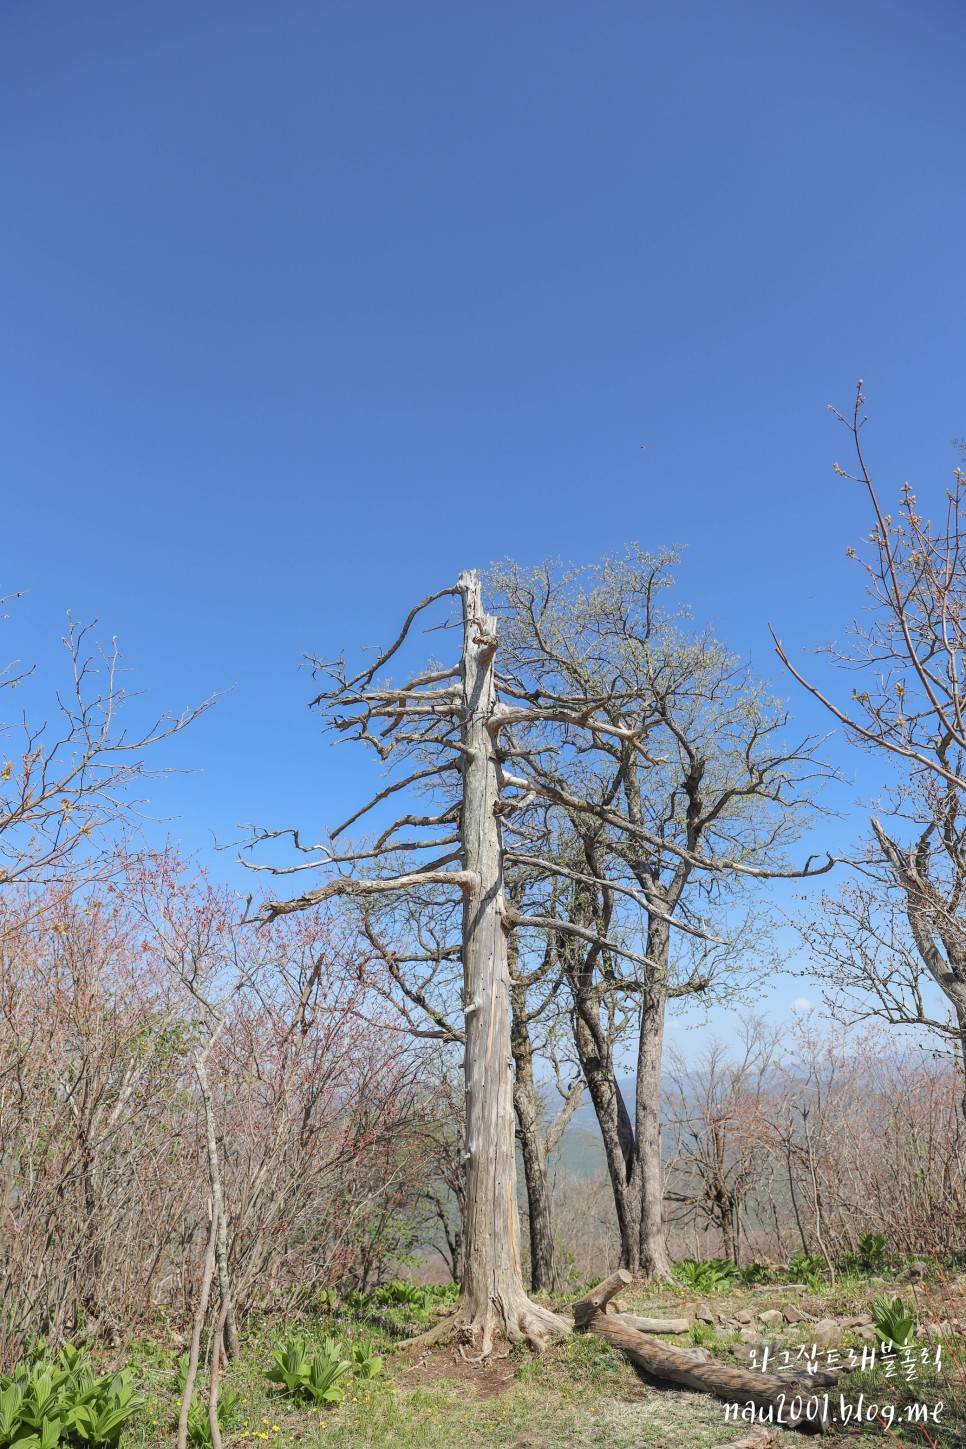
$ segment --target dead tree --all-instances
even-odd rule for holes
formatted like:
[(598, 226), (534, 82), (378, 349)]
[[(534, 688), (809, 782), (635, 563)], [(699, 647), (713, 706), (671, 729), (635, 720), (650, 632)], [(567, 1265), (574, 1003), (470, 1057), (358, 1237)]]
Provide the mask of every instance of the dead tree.
[[(558, 795), (513, 744), (514, 731), (533, 724), (558, 732), (555, 746), (565, 770), (572, 738), (615, 740), (632, 755), (645, 751), (649, 722), (624, 723), (610, 682), (577, 697), (564, 680), (556, 689), (525, 671), (506, 676), (498, 667), (497, 619), (484, 612), (480, 580), (472, 571), (412, 609), (396, 641), (369, 668), (349, 675), (342, 660), (317, 666), (330, 682), (313, 703), (325, 709), (331, 730), (366, 743), (390, 767), (406, 763), (409, 772), (392, 776), (389, 783), (319, 846), (304, 846), (297, 831), (255, 831), (253, 843), (288, 835), (308, 859), (295, 865), (255, 865), (278, 874), (322, 869), (325, 881), (293, 899), (274, 901), (263, 910), (263, 920), (308, 908), (339, 894), (364, 903), (423, 893), (460, 892), (459, 938), (426, 947), (418, 940), (388, 947), (384, 935), (371, 934), (394, 972), (414, 963), (432, 973), (444, 962), (462, 961), (461, 1024), (426, 996), (424, 1033), (463, 1043), (466, 1104), (465, 1154), (466, 1180), (462, 1289), (456, 1324), (487, 1351), (497, 1331), (538, 1343), (566, 1331), (563, 1320), (528, 1300), (521, 1275), (516, 1184), (508, 935), (512, 930), (571, 934), (645, 968), (648, 958), (627, 941), (609, 941), (590, 925), (535, 915), (509, 905), (505, 887), (506, 860), (544, 871), (544, 859), (534, 845), (530, 805), (537, 796), (552, 806)], [(460, 601), (463, 648), (458, 666), (425, 668), (399, 686), (377, 676), (403, 648), (415, 619), (435, 602), (454, 595)], [(400, 792), (420, 788), (434, 803), (421, 811), (407, 810), (357, 849), (343, 849), (335, 843), (350, 826)], [(565, 798), (578, 809), (599, 809), (575, 770)], [(630, 833), (647, 828), (628, 821)]]
[[(562, 1319), (528, 1300), (520, 1269), (510, 1037), (507, 933), (511, 926), (504, 893), (501, 815), (507, 804), (498, 750), (499, 712), (494, 666), (497, 643), (494, 619), (484, 613), (478, 576), (465, 572), (454, 587), (431, 596), (412, 610), (396, 642), (368, 669), (348, 678), (340, 660), (330, 671), (332, 686), (315, 701), (327, 708), (334, 728), (366, 741), (385, 760), (416, 757), (421, 767), (388, 787), (352, 818), (356, 820), (390, 794), (432, 780), (439, 795), (453, 794), (453, 761), (459, 765), (458, 804), (444, 802), (438, 813), (405, 814), (391, 824), (368, 849), (339, 854), (330, 849), (313, 854), (313, 862), (341, 872), (302, 897), (268, 906), (267, 917), (306, 908), (334, 895), (371, 896), (432, 885), (460, 891), (462, 902), (463, 1029), (466, 1118), (464, 1159), (466, 1177), (459, 1326), (488, 1353), (495, 1331), (540, 1342), (567, 1331)], [(376, 674), (398, 653), (417, 614), (439, 599), (454, 595), (462, 602), (463, 646), (460, 667), (425, 671), (398, 688), (376, 682)], [(414, 852), (417, 863), (397, 875), (358, 876), (358, 866), (400, 852)], [(417, 835), (400, 840), (400, 830), (433, 832), (429, 842)]]

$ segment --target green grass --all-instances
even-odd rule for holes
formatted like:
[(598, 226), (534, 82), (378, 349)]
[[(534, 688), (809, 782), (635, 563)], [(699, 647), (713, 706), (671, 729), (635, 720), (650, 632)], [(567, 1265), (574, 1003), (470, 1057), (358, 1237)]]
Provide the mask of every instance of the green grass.
[[(514, 1351), (504, 1369), (516, 1372), (508, 1390), (485, 1398), (456, 1370), (425, 1385), (396, 1358), (384, 1378), (348, 1387), (344, 1404), (319, 1412), (300, 1406), (270, 1388), (264, 1381), (264, 1358), (254, 1353), (250, 1342), (223, 1378), (241, 1394), (247, 1423), (225, 1439), (226, 1446), (265, 1443), (334, 1446), (343, 1449), (439, 1449), (488, 1449), (492, 1446), (531, 1446), (535, 1449), (563, 1449), (576, 1443), (625, 1449), (662, 1439), (672, 1449), (703, 1449), (720, 1442), (721, 1406), (693, 1395), (643, 1390), (633, 1370), (598, 1340), (579, 1336), (540, 1357)], [(134, 1358), (149, 1392), (149, 1404), (123, 1441), (127, 1449), (157, 1449), (170, 1443), (178, 1406), (171, 1369), (159, 1369), (156, 1350), (140, 1344)], [(281, 1331), (263, 1338), (263, 1349), (285, 1336)], [(677, 1432), (668, 1433), (670, 1421), (677, 1421)]]
[[(629, 1364), (593, 1335), (576, 1335), (540, 1356), (519, 1347), (477, 1369), (460, 1361), (452, 1347), (419, 1355), (392, 1351), (405, 1341), (407, 1327), (417, 1332), (447, 1310), (442, 1298), (402, 1301), (321, 1305), (324, 1311), (299, 1317), (253, 1320), (243, 1325), (243, 1350), (223, 1376), (241, 1397), (245, 1423), (225, 1436), (225, 1449), (269, 1443), (348, 1449), (566, 1449), (576, 1444), (621, 1449), (708, 1449), (738, 1436), (733, 1424), (725, 1424), (723, 1404), (709, 1397), (645, 1385)], [(273, 1353), (293, 1330), (306, 1339), (309, 1353), (325, 1334), (337, 1335), (349, 1344), (363, 1340), (385, 1357), (386, 1371), (377, 1379), (347, 1381), (345, 1402), (321, 1410), (292, 1399), (266, 1381)], [(817, 1316), (850, 1315), (866, 1307), (882, 1288), (858, 1277), (802, 1294), (787, 1295), (779, 1282), (757, 1290), (739, 1282), (711, 1295), (672, 1285), (622, 1294), (626, 1308), (649, 1315), (677, 1316), (693, 1311), (699, 1301), (731, 1317), (744, 1306), (757, 1311), (792, 1301)], [(149, 1402), (122, 1440), (122, 1449), (161, 1449), (171, 1445), (179, 1406), (174, 1369), (182, 1347), (171, 1338), (163, 1346), (148, 1338), (133, 1344), (128, 1355)], [(960, 1449), (966, 1441), (966, 1407), (951, 1405), (950, 1380), (922, 1370), (913, 1385), (894, 1384), (891, 1391), (879, 1369), (842, 1378), (841, 1389), (853, 1402), (859, 1392), (893, 1403), (896, 1387), (910, 1399), (947, 1402), (946, 1414), (929, 1431), (939, 1449)], [(918, 1429), (899, 1428), (898, 1417), (891, 1440), (878, 1426), (832, 1434), (829, 1445), (866, 1443), (866, 1437), (926, 1449), (929, 1442)], [(699, 1342), (721, 1357), (739, 1336), (729, 1325), (695, 1325), (691, 1334), (667, 1340), (683, 1346)], [(957, 1391), (966, 1406), (966, 1384)], [(762, 1338), (771, 1333), (759, 1324)]]

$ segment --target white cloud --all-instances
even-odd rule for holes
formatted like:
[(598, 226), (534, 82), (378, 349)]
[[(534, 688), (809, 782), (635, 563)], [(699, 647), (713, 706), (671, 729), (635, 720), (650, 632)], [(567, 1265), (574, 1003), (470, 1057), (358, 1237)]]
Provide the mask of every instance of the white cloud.
[(813, 1010), (813, 1003), (808, 997), (801, 996), (794, 999), (792, 1003), (792, 1011), (803, 1013)]

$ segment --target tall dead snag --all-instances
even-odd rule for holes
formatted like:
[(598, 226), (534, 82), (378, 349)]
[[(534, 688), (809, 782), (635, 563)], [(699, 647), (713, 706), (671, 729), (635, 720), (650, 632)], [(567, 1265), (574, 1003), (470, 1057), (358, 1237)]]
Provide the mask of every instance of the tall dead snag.
[[(434, 813), (405, 813), (384, 829), (370, 845), (341, 852), (332, 846), (308, 848), (312, 864), (328, 868), (330, 877), (323, 885), (293, 900), (270, 902), (261, 915), (265, 921), (340, 894), (361, 902), (453, 887), (462, 893), (462, 1027), (450, 1023), (442, 1009), (431, 1008), (419, 989), (408, 986), (410, 997), (429, 1012), (428, 1034), (463, 1043), (466, 1098), (465, 1151), (466, 1186), (462, 1289), (455, 1325), (487, 1353), (497, 1332), (539, 1345), (568, 1331), (564, 1320), (529, 1300), (523, 1285), (519, 1248), (507, 934), (512, 925), (505, 898), (502, 817), (508, 809), (498, 741), (503, 715), (495, 681), (496, 621), (484, 612), (478, 576), (461, 573), (457, 585), (429, 597), (411, 611), (396, 642), (368, 669), (348, 678), (342, 662), (319, 666), (333, 682), (314, 702), (328, 710), (331, 728), (364, 741), (391, 765), (407, 759), (417, 767), (394, 781), (331, 835), (332, 842), (350, 825), (398, 791), (417, 786), (436, 793), (441, 807)], [(400, 687), (376, 681), (376, 675), (400, 650), (418, 613), (438, 600), (455, 595), (461, 602), (463, 644), (459, 668), (425, 670)], [(364, 925), (372, 943), (382, 949), (400, 990), (408, 989), (401, 970), (407, 961), (433, 964), (434, 952), (383, 947), (373, 916), (367, 912)], [(437, 943), (434, 962), (453, 958), (453, 946)], [(389, 873), (400, 858), (416, 862), (400, 873)], [(358, 870), (381, 863), (386, 872), (361, 876)], [(266, 867), (277, 874), (306, 867)]]
[(637, 1367), (658, 1378), (741, 1405), (753, 1404), (759, 1409), (772, 1412), (783, 1427), (792, 1428), (806, 1425), (828, 1431), (823, 1398), (815, 1389), (827, 1389), (837, 1381), (838, 1374), (827, 1370), (811, 1376), (771, 1375), (726, 1366), (716, 1361), (708, 1350), (701, 1348), (681, 1349), (631, 1327), (623, 1314), (608, 1314), (605, 1310), (610, 1299), (633, 1280), (631, 1274), (622, 1268), (573, 1305), (575, 1324), (597, 1335), (625, 1354)]
[(466, 1191), (462, 1293), (471, 1334), (481, 1333), (484, 1352), (488, 1349), (495, 1319), (507, 1332), (544, 1337), (562, 1329), (562, 1320), (529, 1301), (523, 1287), (519, 1252), (512, 1059), (510, 1037), (510, 981), (507, 944), (509, 925), (504, 891), (501, 816), (501, 769), (497, 752), (498, 702), (494, 672), (497, 620), (483, 612), (480, 584), (476, 575), (463, 573), (458, 580), (464, 611), (463, 684), (461, 727), (463, 793), (461, 823), (463, 868), (468, 878), (463, 889), (463, 962), (465, 999)]

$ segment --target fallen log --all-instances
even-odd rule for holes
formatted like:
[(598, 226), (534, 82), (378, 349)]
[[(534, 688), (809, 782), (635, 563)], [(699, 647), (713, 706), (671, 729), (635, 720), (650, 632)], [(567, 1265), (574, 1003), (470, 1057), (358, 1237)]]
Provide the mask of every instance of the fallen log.
[[(787, 1428), (806, 1427), (829, 1433), (824, 1397), (816, 1393), (816, 1378), (763, 1374), (722, 1365), (704, 1348), (685, 1349), (667, 1344), (622, 1322), (621, 1315), (606, 1313), (606, 1305), (611, 1297), (632, 1282), (632, 1275), (622, 1268), (573, 1305), (574, 1324), (601, 1337), (625, 1354), (635, 1365), (655, 1377), (744, 1406), (752, 1405), (770, 1415), (768, 1422)], [(827, 1372), (822, 1374), (823, 1388), (838, 1377)]]
[(624, 1312), (608, 1313), (608, 1317), (620, 1322), (627, 1326), (643, 1333), (677, 1335), (689, 1332), (694, 1321), (688, 1318), (670, 1319), (666, 1320), (662, 1319), (642, 1317)]

